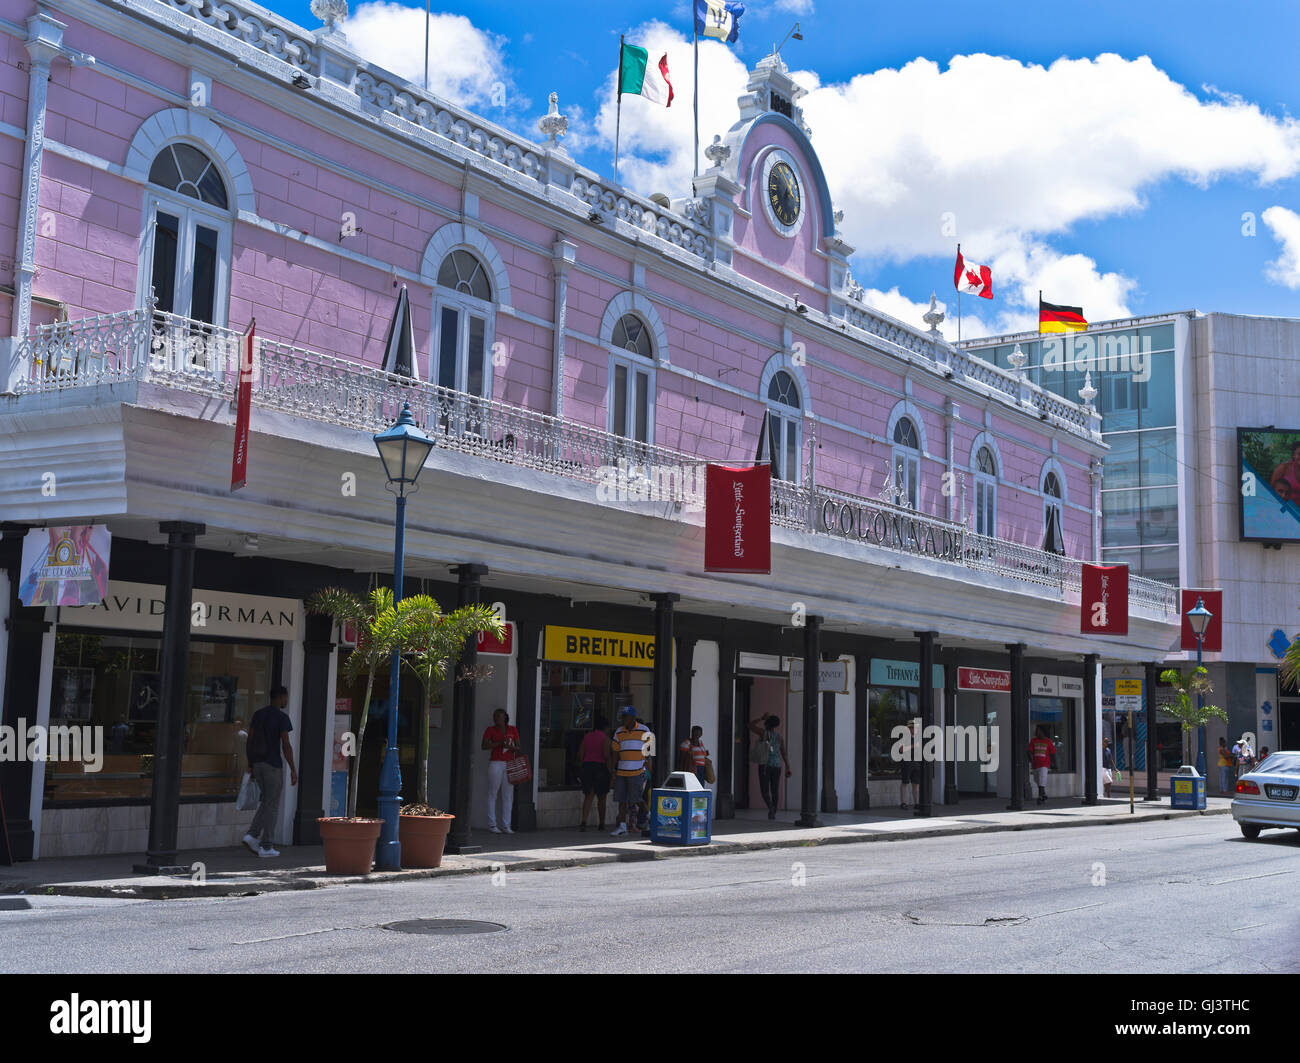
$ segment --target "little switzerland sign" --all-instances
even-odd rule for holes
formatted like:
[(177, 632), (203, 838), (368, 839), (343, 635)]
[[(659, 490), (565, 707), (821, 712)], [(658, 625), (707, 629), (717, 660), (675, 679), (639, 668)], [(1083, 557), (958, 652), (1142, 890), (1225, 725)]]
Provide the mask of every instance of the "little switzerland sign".
[(960, 561), (963, 557), (963, 530), (958, 524), (947, 528), (935, 521), (894, 512), (891, 508), (874, 506), (870, 504), (853, 504), (820, 496), (815, 499), (818, 527), (825, 533), (872, 543), (887, 548), (952, 561)]

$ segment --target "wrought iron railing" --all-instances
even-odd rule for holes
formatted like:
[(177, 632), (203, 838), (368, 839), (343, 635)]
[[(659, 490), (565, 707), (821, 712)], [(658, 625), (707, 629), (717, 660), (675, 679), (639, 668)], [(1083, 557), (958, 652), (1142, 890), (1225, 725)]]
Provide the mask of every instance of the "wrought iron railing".
[[(681, 509), (698, 509), (702, 503), (705, 457), (631, 440), (596, 428), (522, 407), (451, 390), (270, 339), (257, 338), (253, 346), (254, 405), (370, 433), (394, 423), (408, 402), (417, 423), (436, 438), (438, 448), (601, 487), (600, 500), (679, 503)], [(137, 310), (42, 326), (18, 348), (24, 371), (17, 386), (18, 393), (45, 393), (137, 381), (233, 400), (238, 376), (239, 333), (146, 309)], [(1048, 590), (1064, 601), (1081, 593), (1081, 561), (975, 533), (961, 525), (890, 502), (773, 479), (770, 505), (774, 526), (808, 534), (811, 542), (830, 537), (856, 542), (863, 550), (910, 554)], [(1177, 615), (1177, 588), (1134, 576), (1130, 580), (1130, 600), (1146, 614), (1166, 618)]]

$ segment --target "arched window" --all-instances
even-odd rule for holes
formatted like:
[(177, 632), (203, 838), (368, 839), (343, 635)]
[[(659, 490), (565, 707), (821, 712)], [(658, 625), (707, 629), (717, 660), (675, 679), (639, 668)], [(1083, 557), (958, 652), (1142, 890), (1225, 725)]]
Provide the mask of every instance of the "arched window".
[(634, 314), (625, 314), (615, 323), (610, 341), (609, 432), (644, 444), (653, 442), (654, 379), (654, 348), (650, 330), (642, 319)]
[(1043, 551), (1063, 555), (1065, 551), (1062, 530), (1062, 503), (1063, 493), (1060, 479), (1054, 471), (1049, 470), (1045, 473), (1042, 486), (1044, 501), (1044, 534)]
[(893, 438), (892, 462), (895, 486), (894, 497), (895, 503), (915, 509), (919, 508), (919, 489), (920, 445), (917, 430), (910, 418), (902, 417), (895, 426)]
[(151, 187), (147, 197), (146, 261), (150, 264), (146, 275), (157, 310), (208, 324), (224, 325), (231, 259), (231, 216), (226, 182), (213, 160), (197, 147), (182, 141), (166, 145), (154, 159), (148, 176)]
[(488, 357), (493, 341), (495, 317), (492, 284), (487, 270), (478, 258), (468, 250), (456, 249), (445, 256), (438, 271), (434, 307), (434, 349), (436, 353), (436, 368), (430, 375), (440, 387), (484, 397), (490, 397), (492, 380)]
[(781, 370), (772, 375), (766, 396), (767, 404), (768, 443), (772, 465), (772, 477), (796, 483), (801, 480), (801, 435), (803, 411), (798, 385), (790, 373)]
[(997, 469), (996, 459), (991, 449), (987, 446), (981, 446), (977, 453), (974, 472), (975, 490), (976, 529), (977, 534), (994, 537), (997, 529), (996, 518)]

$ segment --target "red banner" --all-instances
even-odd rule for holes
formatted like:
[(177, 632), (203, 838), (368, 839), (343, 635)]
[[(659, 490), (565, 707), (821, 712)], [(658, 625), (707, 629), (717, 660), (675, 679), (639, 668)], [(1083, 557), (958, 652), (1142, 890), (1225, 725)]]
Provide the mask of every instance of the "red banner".
[(1129, 569), (1127, 565), (1092, 565), (1084, 563), (1082, 567), (1082, 591), (1080, 629), (1082, 634), (1128, 635), (1128, 599)]
[(511, 655), (513, 650), (513, 634), (514, 626), (513, 622), (508, 622), (505, 626), (505, 633), (502, 639), (498, 639), (487, 632), (479, 632), (477, 636), (477, 653), (482, 654)]
[(771, 470), (766, 464), (743, 469), (709, 464), (706, 474), (705, 571), (768, 574), (771, 570)]
[(981, 692), (1011, 692), (1011, 675), (1010, 671), (965, 667), (958, 667), (958, 690)]
[(231, 492), (238, 490), (246, 486), (250, 424), (253, 369), (252, 360), (255, 321), (250, 323), (248, 330), (241, 339), (239, 345), (239, 357), (237, 399), (237, 408), (234, 449), (232, 463)]
[(1197, 650), (1197, 639), (1186, 614), (1195, 607), (1198, 599), (1202, 600), (1204, 608), (1210, 612), (1212, 616), (1205, 630), (1203, 648), (1204, 652), (1222, 652), (1222, 623), (1223, 601), (1223, 590), (1204, 590), (1184, 589), (1180, 591), (1181, 599), (1182, 628), (1180, 644), (1181, 650)]

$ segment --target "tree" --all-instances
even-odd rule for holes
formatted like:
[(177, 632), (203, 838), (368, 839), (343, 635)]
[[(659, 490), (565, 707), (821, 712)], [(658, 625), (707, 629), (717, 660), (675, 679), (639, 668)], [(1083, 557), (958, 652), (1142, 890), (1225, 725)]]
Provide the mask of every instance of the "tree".
[(1228, 719), (1226, 712), (1215, 705), (1205, 704), (1197, 709), (1197, 696), (1212, 693), (1213, 689), (1206, 667), (1198, 666), (1185, 672), (1178, 669), (1166, 669), (1160, 674), (1161, 681), (1172, 686), (1175, 692), (1175, 700), (1161, 707), (1161, 711), (1181, 722), (1184, 735), (1205, 725), (1211, 719), (1220, 719), (1226, 723)]
[[(420, 680), (424, 691), (420, 722), (417, 729), (416, 782), (416, 803), (421, 806), (428, 805), (428, 763), (429, 721), (432, 704), (453, 663), (459, 661), (469, 639), (485, 631), (498, 638), (504, 637), (505, 626), (490, 608), (482, 605), (464, 606), (449, 614), (443, 614), (437, 601), (428, 595), (416, 595), (403, 601), (402, 606), (411, 603), (410, 655), (406, 663)], [(462, 678), (477, 679), (479, 675), (469, 675)]]
[(359, 765), (376, 673), (390, 665), (392, 654), (407, 649), (414, 618), (419, 612), (418, 602), (413, 606), (404, 601), (395, 610), (392, 589), (383, 587), (374, 588), (365, 600), (341, 587), (329, 587), (314, 594), (307, 603), (310, 612), (329, 616), (338, 624), (353, 623), (358, 631), (358, 643), (344, 664), (344, 677), (352, 684), (362, 675), (366, 675), (366, 688), (357, 732), (355, 753), (350, 759), (350, 773), (346, 813), (348, 819), (356, 816)]
[(1297, 634), (1291, 642), (1289, 647), (1284, 656), (1282, 665), (1280, 669), (1282, 679), (1289, 685), (1295, 687), (1300, 687), (1300, 634)]

